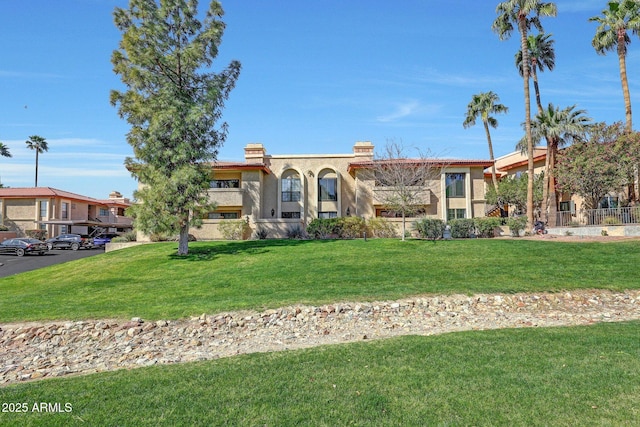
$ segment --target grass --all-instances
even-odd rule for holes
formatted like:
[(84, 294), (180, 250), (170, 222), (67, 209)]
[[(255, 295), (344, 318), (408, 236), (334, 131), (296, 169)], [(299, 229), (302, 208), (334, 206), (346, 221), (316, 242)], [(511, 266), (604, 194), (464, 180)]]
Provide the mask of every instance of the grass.
[(175, 257), (176, 243), (168, 243), (138, 246), (0, 279), (0, 322), (37, 320), (141, 317), (148, 320), (181, 318), (197, 314), (242, 309), (262, 309), (298, 303), (315, 304), (352, 300), (396, 299), (413, 295), (436, 293), (542, 292), (590, 288), (621, 290), (640, 287), (636, 272), (631, 267), (640, 264), (640, 242), (598, 243), (559, 243), (524, 240), (475, 240), (438, 242), (381, 240), (324, 241), (303, 241), (281, 240), (229, 242), (197, 242), (190, 244), (190, 256)]
[(71, 403), (73, 412), (60, 414), (42, 413), (0, 414), (0, 424), (8, 426), (68, 425), (203, 426), (217, 425), (278, 426), (332, 426), (341, 425), (376, 426), (547, 426), (637, 426), (640, 421), (640, 321), (582, 327), (501, 330), (459, 333), (428, 337), (406, 337), (277, 353), (248, 355), (214, 361), (96, 374), (88, 376), (49, 380), (0, 388), (0, 402), (27, 402), (29, 409), (36, 402)]

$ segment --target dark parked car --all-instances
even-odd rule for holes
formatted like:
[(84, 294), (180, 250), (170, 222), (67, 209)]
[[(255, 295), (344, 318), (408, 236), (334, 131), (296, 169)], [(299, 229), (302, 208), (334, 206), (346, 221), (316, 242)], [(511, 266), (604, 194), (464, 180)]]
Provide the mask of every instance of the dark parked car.
[(14, 238), (3, 241), (0, 245), (0, 253), (13, 253), (18, 256), (22, 256), (26, 254), (35, 253), (42, 255), (48, 250), (47, 245), (42, 241), (32, 238)]
[(98, 235), (93, 238), (93, 245), (96, 246), (103, 246), (110, 242), (112, 238), (114, 238), (118, 236), (118, 234), (114, 233), (103, 233)]
[(66, 249), (77, 250), (81, 248), (90, 249), (93, 247), (93, 241), (90, 237), (77, 234), (61, 234), (61, 235), (48, 239), (45, 242), (49, 250), (56, 249)]

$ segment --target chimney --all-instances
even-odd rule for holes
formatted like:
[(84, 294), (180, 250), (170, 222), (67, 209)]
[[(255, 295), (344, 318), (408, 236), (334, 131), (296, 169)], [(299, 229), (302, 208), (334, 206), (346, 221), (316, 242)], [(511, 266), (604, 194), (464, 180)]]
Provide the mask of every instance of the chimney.
[(262, 143), (249, 143), (244, 147), (245, 153), (245, 162), (249, 164), (257, 163), (264, 164), (264, 158), (266, 154), (266, 150)]
[(359, 141), (355, 143), (353, 148), (354, 156), (357, 160), (372, 160), (374, 156), (374, 145), (369, 141)]

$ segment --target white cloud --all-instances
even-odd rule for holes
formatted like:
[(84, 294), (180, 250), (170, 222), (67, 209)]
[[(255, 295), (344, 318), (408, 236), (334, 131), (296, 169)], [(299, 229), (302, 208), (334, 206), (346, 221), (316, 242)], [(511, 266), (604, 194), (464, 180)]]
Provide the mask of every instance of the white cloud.
[(420, 106), (419, 102), (414, 100), (406, 103), (401, 104), (396, 106), (395, 110), (391, 113), (383, 116), (378, 116), (376, 120), (384, 123), (397, 121), (398, 120), (411, 115), (415, 113), (415, 112)]

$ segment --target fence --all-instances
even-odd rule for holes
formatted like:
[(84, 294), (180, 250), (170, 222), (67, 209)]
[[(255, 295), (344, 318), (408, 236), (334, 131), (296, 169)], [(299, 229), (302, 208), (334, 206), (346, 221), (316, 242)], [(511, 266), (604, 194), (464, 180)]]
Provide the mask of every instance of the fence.
[(578, 211), (574, 214), (568, 211), (560, 212), (557, 213), (557, 221), (556, 223), (558, 227), (577, 226), (602, 225), (613, 225), (636, 224), (640, 224), (640, 207), (634, 207), (611, 208), (603, 209), (583, 209)]

